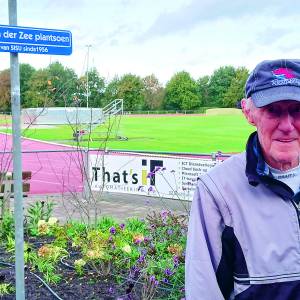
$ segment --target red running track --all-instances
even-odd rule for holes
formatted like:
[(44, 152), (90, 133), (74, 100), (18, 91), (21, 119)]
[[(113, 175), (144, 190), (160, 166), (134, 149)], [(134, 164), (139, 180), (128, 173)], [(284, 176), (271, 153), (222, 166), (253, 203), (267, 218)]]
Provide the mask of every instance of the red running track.
[[(52, 144), (50, 143), (26, 139), (22, 139), (21, 143), (22, 149), (22, 167), (23, 171), (32, 171), (32, 178), (30, 181), (30, 194), (45, 194), (60, 193), (81, 192), (83, 188), (82, 170), (83, 160), (83, 153), (71, 147)], [(12, 154), (2, 153), (12, 151), (12, 136), (7, 134), (0, 133), (0, 171), (12, 171), (13, 167), (12, 158)], [(50, 151), (64, 150), (66, 152), (52, 152)]]

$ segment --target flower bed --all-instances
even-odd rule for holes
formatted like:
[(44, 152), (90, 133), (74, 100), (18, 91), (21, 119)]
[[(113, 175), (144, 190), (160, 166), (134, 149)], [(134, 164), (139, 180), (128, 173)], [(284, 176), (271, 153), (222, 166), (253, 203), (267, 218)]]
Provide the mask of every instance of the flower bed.
[[(125, 299), (179, 299), (184, 298), (184, 252), (186, 240), (187, 218), (183, 215), (176, 215), (167, 210), (160, 213), (151, 212), (145, 220), (132, 218), (123, 223), (116, 222), (113, 218), (105, 217), (101, 218), (93, 225), (87, 225), (83, 223), (72, 221), (60, 226), (55, 218), (51, 218), (49, 214), (44, 216), (42, 220), (33, 215), (27, 218), (24, 250), (24, 255), (26, 267), (25, 271), (26, 299)], [(0, 223), (0, 236), (1, 240), (0, 253), (0, 299), (15, 299), (14, 265), (14, 239), (13, 220), (11, 214), (7, 213)]]

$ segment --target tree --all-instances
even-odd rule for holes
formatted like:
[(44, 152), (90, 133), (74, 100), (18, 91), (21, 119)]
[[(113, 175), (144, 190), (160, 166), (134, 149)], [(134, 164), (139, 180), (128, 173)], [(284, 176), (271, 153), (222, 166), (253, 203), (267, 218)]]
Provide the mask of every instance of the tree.
[(143, 95), (144, 85), (142, 79), (138, 76), (130, 74), (124, 74), (121, 78), (115, 77), (108, 85), (105, 92), (105, 102), (108, 103), (113, 100), (118, 98), (123, 99), (124, 106), (124, 110), (131, 111), (137, 110), (141, 110), (144, 106), (144, 93)]
[(234, 78), (233, 78), (229, 87), (223, 98), (223, 106), (228, 107), (236, 107), (237, 101), (241, 100), (244, 96), (244, 89), (246, 81), (249, 75), (249, 71), (244, 67), (241, 67), (236, 69), (236, 74)]
[(73, 102), (73, 98), (76, 93), (77, 76), (73, 70), (68, 68), (64, 68), (60, 62), (54, 62), (44, 69), (40, 69), (34, 72), (28, 82), (29, 87), (24, 93), (24, 107), (62, 106), (70, 106)]
[(23, 106), (26, 107), (38, 107), (53, 106), (53, 102), (51, 92), (51, 85), (48, 78), (49, 78), (49, 74), (47, 69), (40, 69), (33, 73), (33, 74), (28, 82), (29, 88), (25, 93), (24, 96)]
[(22, 106), (24, 106), (25, 96), (26, 92), (30, 89), (30, 85), (29, 83), (32, 76), (36, 71), (31, 65), (27, 64), (20, 64), (20, 98)]
[(208, 101), (209, 106), (213, 106), (222, 107), (223, 105), (223, 99), (228, 89), (231, 84), (232, 79), (235, 77), (235, 70), (233, 66), (224, 66), (214, 71), (213, 75), (211, 76), (210, 81), (208, 87)]
[(206, 75), (202, 77), (201, 77), (197, 80), (197, 84), (198, 94), (200, 99), (200, 103), (204, 106), (209, 106), (208, 95), (208, 89), (210, 77)]
[(72, 106), (75, 94), (76, 95), (78, 80), (77, 76), (73, 69), (68, 68), (63, 66), (60, 62), (54, 62), (48, 66), (46, 70), (48, 74), (47, 82), (48, 86), (48, 90), (50, 93), (51, 101), (57, 106), (63, 107), (66, 106)]
[(180, 110), (191, 110), (196, 108), (200, 106), (200, 100), (197, 91), (197, 85), (194, 79), (193, 80), (188, 72), (183, 71), (175, 74), (166, 85), (165, 108), (169, 109)]
[(6, 69), (0, 72), (0, 111), (5, 112), (9, 112), (11, 111), (10, 102), (11, 104), (10, 97), (10, 86), (11, 88), (10, 79), (10, 73), (9, 69)]
[(153, 110), (156, 109), (160, 109), (162, 106), (163, 101), (164, 97), (164, 89), (157, 79), (154, 74), (149, 75), (144, 78), (143, 79), (144, 89), (145, 109)]
[[(99, 74), (95, 68), (91, 69), (88, 74), (89, 94), (89, 107), (99, 107), (103, 106), (103, 102), (105, 87), (105, 83), (104, 78), (100, 77)], [(78, 80), (78, 85), (77, 89), (78, 91), (76, 96), (75, 101), (77, 100), (81, 105), (82, 106), (86, 106), (87, 104), (87, 77), (86, 75), (81, 77)]]
[(113, 78), (106, 87), (105, 89), (103, 101), (103, 104), (106, 105), (115, 99), (119, 98), (118, 97), (118, 88), (120, 79), (117, 76)]

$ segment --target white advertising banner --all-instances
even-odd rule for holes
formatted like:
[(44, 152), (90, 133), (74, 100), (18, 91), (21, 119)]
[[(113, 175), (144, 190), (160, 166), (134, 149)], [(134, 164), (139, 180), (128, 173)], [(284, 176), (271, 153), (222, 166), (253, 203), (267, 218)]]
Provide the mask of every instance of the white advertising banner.
[(192, 200), (193, 194), (198, 177), (220, 162), (211, 159), (189, 158), (149, 155), (127, 155), (114, 153), (102, 155), (90, 154), (89, 158), (90, 164), (90, 174), (92, 190), (97, 191), (101, 190), (109, 192), (126, 193), (145, 195), (157, 197), (171, 198), (185, 200)]

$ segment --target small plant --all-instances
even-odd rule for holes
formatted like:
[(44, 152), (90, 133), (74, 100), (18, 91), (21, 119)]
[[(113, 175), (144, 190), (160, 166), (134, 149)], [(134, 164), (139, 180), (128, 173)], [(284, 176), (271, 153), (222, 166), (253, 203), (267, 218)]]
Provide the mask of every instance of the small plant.
[(15, 292), (15, 288), (13, 286), (12, 287), (10, 283), (0, 283), (0, 295), (1, 297), (7, 295), (11, 294)]
[(112, 257), (113, 259), (111, 246), (112, 240), (110, 234), (112, 234), (114, 227), (112, 227), (104, 232), (98, 229), (93, 229), (89, 231), (87, 235), (85, 240), (81, 244), (81, 250), (83, 257), (83, 259), (97, 274), (105, 276), (109, 274), (111, 269), (112, 263)]
[(117, 223), (116, 222), (112, 217), (104, 217), (100, 218), (97, 222), (96, 228), (102, 231), (106, 231), (108, 229), (112, 227), (115, 227)]
[(13, 237), (9, 236), (8, 235), (6, 242), (6, 246), (5, 244), (7, 252), (12, 253), (16, 252), (15, 251), (15, 239)]
[(52, 283), (56, 284), (61, 280), (61, 276), (56, 273), (56, 265), (61, 257), (65, 256), (69, 253), (65, 249), (49, 244), (48, 245), (44, 245), (40, 247), (36, 254), (35, 252), (29, 255), (28, 259), (34, 269), (38, 269), (43, 275), (45, 279), (48, 283)]
[(30, 205), (27, 211), (26, 220), (27, 222), (26, 227), (30, 234), (34, 236), (38, 235), (39, 233), (38, 229), (38, 225), (41, 220), (48, 222), (51, 217), (55, 203), (52, 201), (46, 201), (48, 202), (42, 201), (38, 201)]
[(29, 243), (25, 242), (24, 245), (24, 260), (25, 264), (26, 264), (33, 259), (33, 258), (35, 254), (32, 250), (33, 250), (31, 245)]
[(61, 276), (53, 272), (46, 272), (44, 275), (46, 282), (50, 283), (49, 284), (53, 283), (51, 284), (56, 284), (60, 282), (62, 278)]
[(73, 221), (65, 224), (65, 229), (68, 237), (73, 237), (77, 235), (81, 235), (86, 233), (87, 231), (87, 225), (83, 223), (81, 223), (77, 221)]
[(41, 246), (38, 250), (38, 256), (47, 260), (51, 262), (56, 262), (62, 257), (68, 254), (68, 252), (64, 249), (60, 247), (49, 244), (49, 245), (48, 244)]
[(133, 232), (145, 233), (147, 226), (144, 220), (143, 219), (135, 218), (129, 218), (126, 223), (126, 229)]
[(74, 263), (75, 270), (78, 275), (81, 276), (84, 274), (84, 266), (86, 265), (86, 261), (82, 259), (77, 259), (79, 260), (75, 260)]
[(6, 237), (13, 237), (14, 235), (14, 219), (12, 214), (10, 211), (6, 211), (3, 215), (2, 219), (0, 221), (0, 240), (4, 240), (8, 238)]
[(145, 276), (144, 281), (143, 279), (142, 295), (142, 300), (152, 300), (156, 292), (159, 282), (155, 277), (156, 276), (152, 275), (150, 276)]

